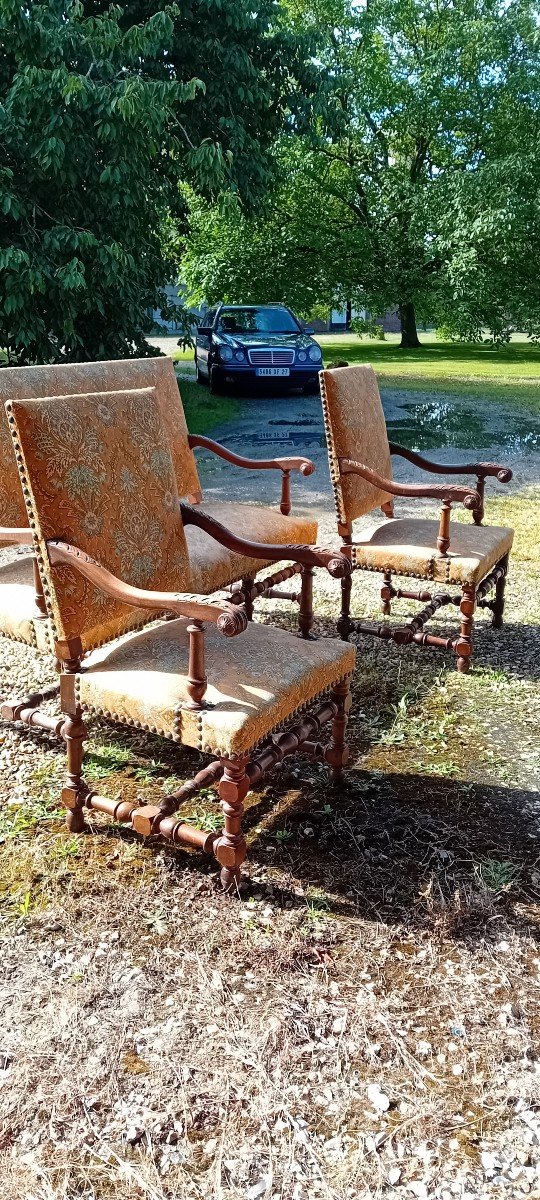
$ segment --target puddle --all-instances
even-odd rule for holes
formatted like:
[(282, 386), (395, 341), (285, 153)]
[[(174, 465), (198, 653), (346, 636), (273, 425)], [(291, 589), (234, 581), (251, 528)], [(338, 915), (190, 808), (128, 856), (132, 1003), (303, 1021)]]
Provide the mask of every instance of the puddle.
[[(516, 406), (478, 397), (473, 400), (422, 390), (414, 391), (382, 386), (381, 393), (390, 440), (442, 462), (494, 461), (511, 466), (514, 472), (513, 489), (536, 482), (540, 477), (540, 417)], [(295, 502), (328, 511), (331, 495), (320, 399), (294, 395), (273, 397), (265, 395), (253, 398), (242, 397), (234, 420), (213, 430), (212, 436), (239, 453), (258, 459), (305, 454), (315, 462), (316, 472), (308, 478), (292, 477)], [(202, 483), (209, 498), (215, 499), (236, 497), (244, 501), (256, 499), (262, 503), (276, 503), (279, 493), (279, 479), (274, 471), (240, 471), (208, 454), (198, 455)], [(394, 459), (395, 478), (401, 482), (420, 481), (424, 476), (404, 460)]]

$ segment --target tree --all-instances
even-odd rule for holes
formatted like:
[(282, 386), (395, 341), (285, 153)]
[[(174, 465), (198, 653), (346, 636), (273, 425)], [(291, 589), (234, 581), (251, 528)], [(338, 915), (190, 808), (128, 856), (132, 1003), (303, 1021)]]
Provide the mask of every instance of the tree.
[[(180, 136), (176, 151), (176, 165), (180, 179), (195, 185), (197, 190), (213, 194), (225, 188), (239, 195), (245, 209), (251, 209), (263, 199), (273, 176), (273, 161), (269, 151), (285, 126), (297, 129), (310, 118), (322, 75), (312, 61), (313, 36), (288, 20), (286, 10), (275, 0), (255, 0), (247, 5), (244, 0), (186, 0), (170, 9), (159, 0), (126, 0), (122, 7), (121, 24), (126, 30), (165, 10), (171, 11), (173, 24), (166, 48), (146, 66), (152, 76), (186, 81), (194, 77), (201, 81), (203, 92), (196, 104), (180, 103), (175, 110), (173, 127)], [(111, 0), (84, 0), (84, 10), (89, 15), (106, 11)]]
[(116, 10), (95, 19), (85, 19), (79, 3), (49, 2), (23, 7), (14, 0), (0, 0), (0, 126), (3, 154), (0, 170), (0, 343), (11, 362), (48, 362), (60, 359), (117, 357), (147, 352), (145, 308), (155, 303), (163, 280), (163, 261), (157, 218), (164, 208), (162, 182), (158, 166), (172, 102), (189, 102), (196, 94), (198, 84), (142, 79), (139, 61), (160, 53), (172, 30), (170, 18), (162, 13), (137, 29), (121, 31)]
[(183, 220), (184, 201), (178, 180), (211, 197), (225, 187), (241, 193), (246, 204), (254, 204), (269, 183), (268, 148), (287, 115), (302, 109), (294, 64), (300, 68), (302, 38), (284, 28), (273, 0), (258, 0), (255, 13), (246, 13), (240, 0), (188, 0), (178, 8), (152, 3), (127, 3), (123, 10), (105, 3), (53, 0), (23, 5), (14, 0), (0, 0), (0, 131), (3, 153), (0, 168), (0, 351), (17, 363), (116, 357), (151, 353), (145, 337), (152, 326), (146, 311), (165, 306), (162, 286), (171, 275), (171, 217)]
[[(264, 217), (272, 245), (278, 245), (280, 221), (290, 263), (277, 292), (272, 260), (265, 262), (273, 296), (284, 299), (308, 293), (310, 278), (319, 303), (351, 301), (377, 315), (395, 305), (400, 312), (403, 348), (418, 346), (417, 319), (434, 320), (476, 337), (486, 322), (497, 336), (514, 314), (525, 312), (532, 279), (530, 260), (519, 247), (532, 243), (539, 178), (532, 165), (539, 138), (538, 36), (534, 10), (526, 0), (369, 0), (365, 6), (349, 0), (288, 0), (292, 24), (324, 33), (317, 56), (333, 86), (331, 122), (314, 121), (310, 137), (282, 140), (277, 152), (283, 168), (271, 211)], [(214, 255), (207, 246), (208, 286), (228, 276), (228, 294), (239, 298), (233, 254), (228, 260), (223, 243)], [(240, 260), (244, 278), (249, 260), (252, 282), (256, 276), (256, 247), (264, 245), (265, 231), (260, 218), (246, 224)], [(194, 264), (188, 251), (187, 275), (194, 280)], [(195, 231), (201, 224), (200, 207), (194, 218)], [(204, 286), (200, 269), (197, 282), (200, 292)]]

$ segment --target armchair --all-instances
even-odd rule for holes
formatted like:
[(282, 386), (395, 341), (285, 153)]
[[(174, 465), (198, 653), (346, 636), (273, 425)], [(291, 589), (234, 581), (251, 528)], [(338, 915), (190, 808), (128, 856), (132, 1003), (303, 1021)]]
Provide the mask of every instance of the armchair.
[[(60, 663), (60, 716), (45, 726), (65, 740), (68, 768), (61, 796), (71, 831), (83, 832), (87, 810), (105, 812), (143, 835), (158, 834), (214, 855), (221, 869), (221, 883), (227, 891), (236, 887), (247, 850), (242, 825), (245, 796), (265, 772), (288, 755), (299, 752), (326, 762), (335, 778), (339, 778), (347, 759), (345, 735), (349, 705), (349, 678), (355, 662), (354, 648), (330, 639), (300, 642), (278, 628), (250, 623), (237, 595), (208, 597), (194, 593), (186, 532), (191, 524), (231, 545), (233, 552), (276, 561), (292, 552), (302, 566), (322, 565), (339, 577), (350, 572), (349, 561), (335, 552), (314, 547), (247, 543), (199, 510), (179, 501), (172, 449), (154, 388), (13, 401), (6, 407), (53, 633), (55, 653)], [(155, 806), (94, 793), (82, 775), (86, 714), (148, 731), (212, 756), (210, 763)], [(223, 829), (210, 833), (199, 830), (180, 818), (179, 807), (209, 784), (217, 785), (223, 813)], [(141, 614), (173, 618), (140, 630)], [(320, 733), (330, 724), (330, 740), (324, 744)]]
[[(512, 529), (483, 525), (485, 480), (491, 476), (506, 484), (513, 478), (511, 469), (499, 464), (481, 463), (448, 466), (429, 461), (416, 452), (389, 442), (375, 374), (370, 365), (322, 371), (319, 376), (337, 521), (343, 552), (348, 554), (354, 569), (383, 572), (382, 613), (389, 617), (393, 598), (408, 598), (426, 605), (411, 621), (393, 627), (389, 622), (374, 626), (351, 618), (351, 577), (342, 578), (342, 604), (337, 630), (345, 641), (355, 630), (402, 644), (436, 646), (455, 651), (458, 671), (470, 670), (474, 613), (477, 606), (492, 610), (494, 628), (502, 626), (505, 583), (513, 537)], [(401, 484), (392, 479), (391, 455), (399, 455), (421, 469), (440, 475), (476, 476), (473, 486), (444, 482), (437, 483)], [(439, 522), (422, 518), (395, 518), (394, 497), (442, 501)], [(460, 631), (456, 637), (441, 637), (423, 628), (438, 610), (449, 604), (460, 609)], [(440, 591), (407, 590), (393, 585), (393, 573), (439, 583)], [(387, 521), (355, 532), (354, 522), (380, 505)], [(451, 523), (452, 504), (461, 504), (472, 513), (474, 524)], [(461, 586), (460, 594), (448, 590), (453, 583)], [(494, 598), (487, 597), (494, 588)]]

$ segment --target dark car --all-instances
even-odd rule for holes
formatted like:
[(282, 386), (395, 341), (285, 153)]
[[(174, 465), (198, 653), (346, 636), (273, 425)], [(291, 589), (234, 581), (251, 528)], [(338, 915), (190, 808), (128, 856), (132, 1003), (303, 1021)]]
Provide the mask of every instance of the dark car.
[(209, 384), (211, 390), (215, 391), (227, 384), (256, 386), (269, 381), (303, 389), (307, 393), (315, 393), (318, 389), (318, 372), (322, 366), (322, 351), (310, 334), (303, 330), (291, 311), (285, 306), (275, 304), (256, 306), (222, 304), (208, 311), (197, 331), (195, 357), (198, 382)]

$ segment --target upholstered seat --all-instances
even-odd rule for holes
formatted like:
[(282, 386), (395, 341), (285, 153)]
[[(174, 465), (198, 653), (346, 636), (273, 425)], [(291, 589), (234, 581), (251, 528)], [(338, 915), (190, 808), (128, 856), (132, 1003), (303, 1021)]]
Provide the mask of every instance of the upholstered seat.
[[(238, 536), (252, 541), (278, 544), (315, 544), (317, 537), (317, 523), (309, 518), (298, 515), (283, 516), (278, 510), (256, 505), (249, 505), (225, 501), (205, 502), (196, 508), (219, 521)], [(229, 550), (218, 543), (202, 530), (194, 526), (186, 526), (185, 532), (188, 548), (193, 591), (203, 594), (209, 594), (243, 577), (254, 576), (263, 568), (271, 565), (270, 561), (249, 558)]]
[(188, 621), (180, 619), (121, 638), (118, 642), (93, 654), (91, 667), (77, 677), (77, 697), (85, 710), (153, 731), (202, 751), (231, 756), (244, 754), (281, 723), (354, 670), (354, 649), (329, 638), (302, 644), (300, 654), (289, 633), (269, 626), (252, 625), (239, 637), (226, 640), (214, 626), (207, 627), (205, 639), (206, 672), (208, 683), (203, 709), (194, 712), (181, 707), (187, 702)]
[(492, 526), (479, 526), (455, 522), (452, 526), (451, 545), (445, 556), (437, 551), (438, 521), (418, 518), (388, 520), (363, 530), (354, 540), (353, 560), (356, 567), (371, 570), (390, 571), (403, 575), (421, 578), (443, 583), (478, 584), (511, 549), (514, 532), (508, 528)]
[(33, 559), (29, 556), (20, 556), (15, 561), (0, 566), (0, 635), (29, 645), (42, 652), (53, 652), (53, 646), (51, 624), (48, 618), (39, 617), (36, 607), (33, 567)]

